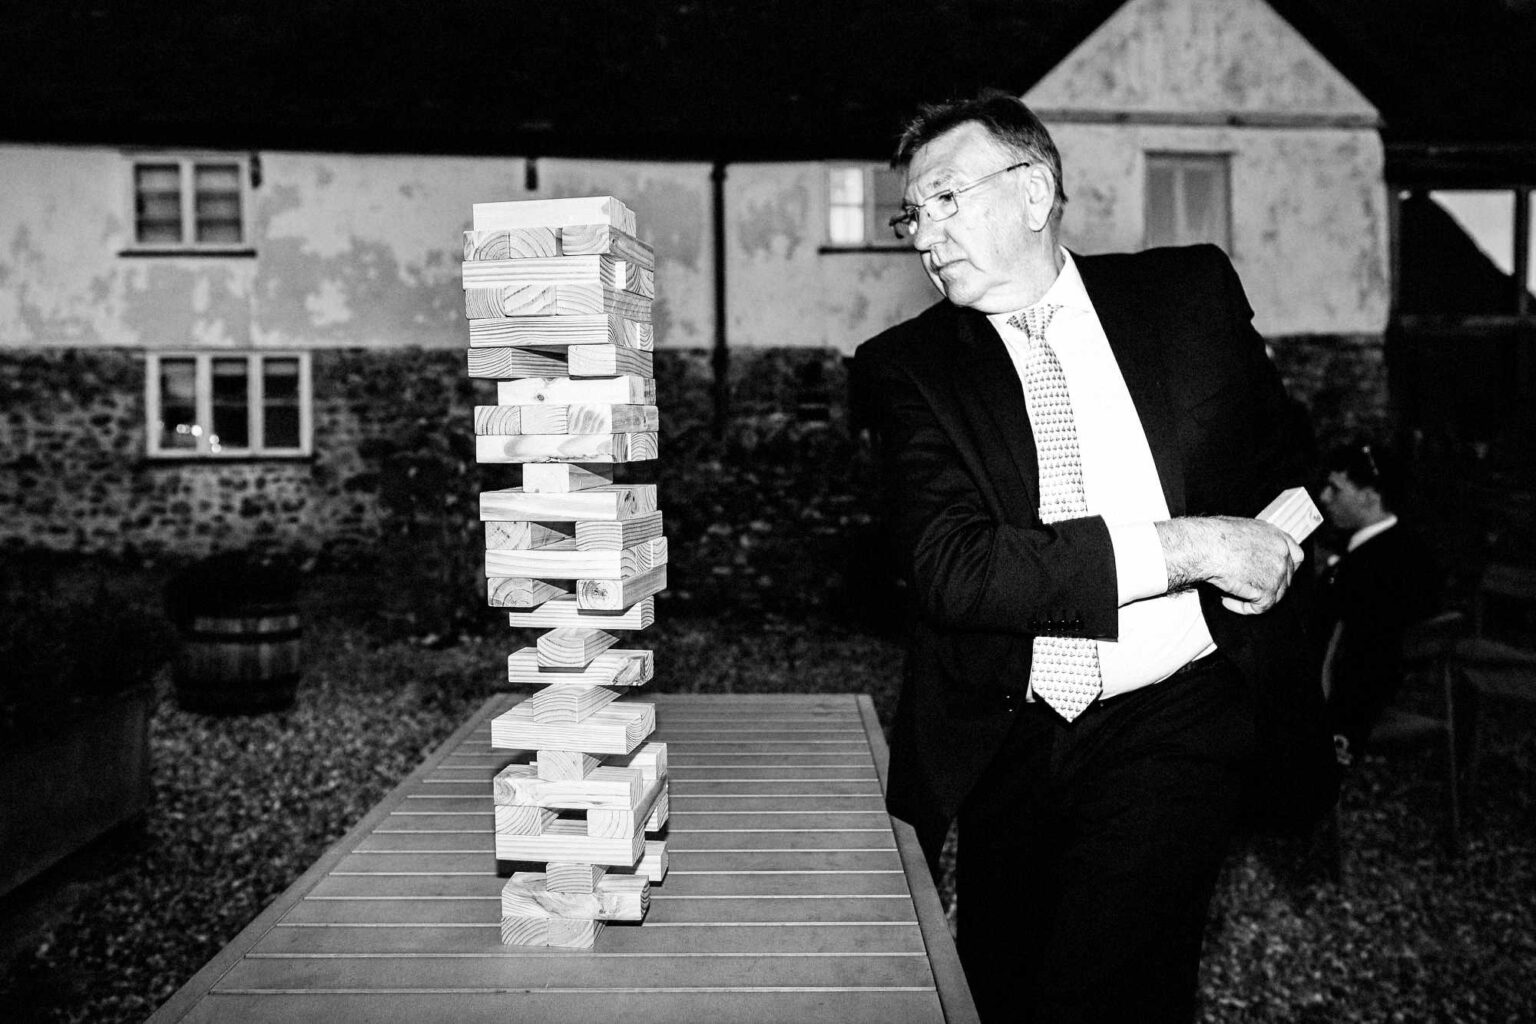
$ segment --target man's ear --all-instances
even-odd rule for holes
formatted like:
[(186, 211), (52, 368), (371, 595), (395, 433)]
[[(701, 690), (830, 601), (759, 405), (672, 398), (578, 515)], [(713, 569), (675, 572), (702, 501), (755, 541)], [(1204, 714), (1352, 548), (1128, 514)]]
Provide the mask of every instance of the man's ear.
[(1035, 231), (1043, 231), (1048, 222), (1055, 195), (1055, 182), (1049, 168), (1042, 163), (1037, 162), (1023, 169), (1024, 188), (1027, 201), (1027, 216), (1029, 227)]

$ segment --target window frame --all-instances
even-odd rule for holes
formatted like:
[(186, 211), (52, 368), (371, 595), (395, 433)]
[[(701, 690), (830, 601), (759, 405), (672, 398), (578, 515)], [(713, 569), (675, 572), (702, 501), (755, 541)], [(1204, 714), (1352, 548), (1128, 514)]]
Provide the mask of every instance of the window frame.
[[(201, 151), (193, 152), (142, 151), (126, 154), (126, 204), (129, 239), (123, 254), (155, 255), (174, 254), (249, 255), (254, 253), (250, 240), (250, 203), (252, 191), (253, 155)], [(208, 164), (235, 164), (239, 193), (239, 241), (201, 242), (196, 240), (196, 171), (198, 166)], [(182, 238), (175, 242), (143, 241), (139, 236), (138, 200), (139, 196), (137, 177), (140, 166), (156, 164), (177, 164)]]
[[(1465, 182), (1455, 181), (1388, 185), (1391, 226), (1391, 319), (1396, 325), (1410, 328), (1493, 330), (1536, 323), (1536, 304), (1531, 294), (1536, 288), (1531, 269), (1536, 252), (1536, 183), (1495, 179), (1490, 181)], [(1401, 234), (1402, 204), (1421, 194), (1432, 199), (1435, 192), (1502, 192), (1511, 195), (1512, 267), (1510, 272), (1515, 300), (1513, 308), (1500, 312), (1473, 313), (1405, 312), (1402, 308), (1403, 259)]]
[[(1233, 235), (1233, 200), (1232, 152), (1217, 150), (1145, 150), (1142, 156), (1142, 178), (1143, 218), (1142, 249), (1164, 246), (1181, 246), (1207, 242), (1218, 245), (1230, 258), (1235, 258)], [(1222, 240), (1186, 237), (1185, 227), (1183, 173), (1190, 164), (1220, 167), (1223, 190), (1224, 208), (1221, 213)], [(1168, 161), (1177, 175), (1173, 193), (1175, 205), (1174, 216), (1176, 239), (1154, 242), (1150, 237), (1151, 184), (1153, 164), (1158, 161)]]
[[(883, 173), (898, 175), (903, 173), (878, 163), (839, 161), (824, 165), (822, 179), (822, 192), (824, 200), (822, 215), (823, 252), (905, 251), (911, 248), (910, 240), (897, 239), (887, 221), (889, 215), (882, 217), (876, 198), (876, 177)], [(863, 205), (864, 239), (858, 242), (836, 242), (831, 238), (832, 182), (834, 173), (856, 170), (861, 171), (863, 183)]]
[[(189, 460), (303, 459), (313, 455), (313, 399), (311, 353), (301, 351), (204, 350), (164, 350), (145, 353), (145, 406), (146, 456), (158, 460)], [(246, 359), (248, 436), (253, 440), (250, 447), (213, 451), (207, 431), (197, 435), (195, 448), (162, 448), (161, 443), (161, 363), (167, 360), (193, 360), (195, 369), (194, 399), (196, 424), (212, 423), (213, 399), (213, 366), (215, 359)], [(298, 423), (299, 443), (297, 447), (270, 446), (265, 443), (264, 365), (268, 359), (295, 359), (298, 365)]]

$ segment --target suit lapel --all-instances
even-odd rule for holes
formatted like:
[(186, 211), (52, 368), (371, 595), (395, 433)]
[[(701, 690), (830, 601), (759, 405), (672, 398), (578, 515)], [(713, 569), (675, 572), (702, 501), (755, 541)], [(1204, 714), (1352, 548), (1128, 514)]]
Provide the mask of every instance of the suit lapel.
[(979, 411), (976, 426), (982, 445), (999, 445), (1009, 453), (1032, 509), (1038, 506), (1037, 456), (1021, 382), (1003, 341), (984, 315), (968, 309), (960, 309), (959, 313), (959, 334), (963, 356), (952, 361), (948, 371), (962, 409)]
[(1185, 488), (1175, 412), (1168, 390), (1166, 369), (1160, 346), (1157, 328), (1140, 314), (1146, 303), (1138, 302), (1133, 290), (1120, 275), (1099, 272), (1099, 264), (1094, 258), (1072, 255), (1115, 357), (1140, 421), (1156, 467), (1171, 517), (1185, 512)]

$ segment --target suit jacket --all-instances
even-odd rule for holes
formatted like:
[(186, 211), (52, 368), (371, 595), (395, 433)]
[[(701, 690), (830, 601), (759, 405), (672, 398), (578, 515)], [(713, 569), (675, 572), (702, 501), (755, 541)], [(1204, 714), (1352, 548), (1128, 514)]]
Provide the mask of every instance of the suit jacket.
[[(1108, 530), (1098, 516), (1044, 524), (1039, 520), (1036, 454), (1021, 385), (1003, 343), (983, 314), (942, 302), (860, 346), (854, 364), (855, 401), (870, 418), (881, 451), (884, 513), (897, 557), (914, 597), (916, 614), (893, 734), (888, 799), (891, 812), (912, 823), (929, 842), (944, 830), (1012, 724), (997, 695), (1027, 689), (1033, 636), (1041, 633), (1115, 639), (1118, 627), (1116, 576)], [(1171, 515), (1256, 515), (1282, 488), (1303, 482), (1309, 446), (1251, 321), (1252, 312), (1228, 259), (1214, 246), (1074, 258), (1141, 420)], [(1317, 814), (1333, 796), (1332, 754), (1315, 673), (1302, 638), (1304, 621), (1294, 592), (1264, 615), (1241, 616), (1222, 609), (1217, 593), (1205, 587), (1201, 601), (1212, 636), (1252, 686), (1262, 747), (1266, 803), (1286, 821)]]
[(1322, 626), (1315, 634), (1326, 642), (1336, 624), (1342, 627), (1332, 666), (1333, 688), (1328, 700), (1332, 730), (1348, 736), (1352, 752), (1361, 753), (1374, 725), (1401, 685), (1403, 674), (1401, 647), (1407, 627), (1432, 615), (1439, 607), (1441, 573), (1427, 547), (1408, 525), (1399, 523), (1344, 554), (1326, 576), (1320, 598)]

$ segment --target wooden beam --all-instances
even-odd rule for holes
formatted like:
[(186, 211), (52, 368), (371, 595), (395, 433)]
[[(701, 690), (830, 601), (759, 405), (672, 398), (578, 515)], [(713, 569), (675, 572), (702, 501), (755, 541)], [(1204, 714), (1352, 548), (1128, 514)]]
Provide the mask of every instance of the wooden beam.
[(464, 259), (468, 261), (606, 254), (614, 256), (648, 269), (655, 268), (655, 249), (633, 236), (607, 224), (594, 223), (561, 227), (544, 227), (509, 229), (469, 230), (464, 233)]
[(568, 862), (552, 862), (545, 865), (546, 884), (548, 891), (556, 893), (595, 893), (598, 884), (606, 874), (606, 868), (596, 865)]
[[(627, 754), (636, 748), (655, 729), (655, 705), (647, 703), (623, 701), (613, 703), (599, 710), (577, 725), (546, 725), (535, 721), (531, 712), (517, 705), (492, 720), (492, 746), (504, 749), (560, 748), (595, 754)], [(547, 859), (583, 860), (580, 856)]]
[(472, 319), (507, 317), (549, 317), (613, 313), (635, 321), (650, 323), (652, 299), (644, 295), (604, 284), (568, 282), (555, 284), (533, 283), (489, 285), (466, 285), (464, 292), (465, 318)]
[(508, 656), (508, 682), (516, 684), (626, 687), (640, 686), (652, 679), (654, 672), (654, 653), (648, 650), (608, 650), (597, 656), (582, 670), (546, 670), (539, 667), (537, 649), (524, 647)]
[(577, 725), (601, 708), (614, 700), (618, 695), (615, 691), (601, 686), (562, 685), (544, 687), (518, 705), (527, 709), (535, 721), (547, 725)]
[(480, 514), (482, 520), (583, 521), (621, 521), (656, 511), (656, 486), (652, 484), (623, 484), (562, 494), (530, 493), (521, 488), (510, 488), (480, 493)]
[(667, 562), (667, 538), (658, 537), (621, 550), (581, 550), (574, 545), (553, 545), (535, 549), (508, 549), (488, 550), (485, 555), (485, 574), (489, 577), (511, 577), (524, 576), (543, 579), (589, 579), (620, 580), (647, 572)]
[(554, 861), (580, 861), (612, 867), (633, 867), (638, 861), (645, 848), (644, 831), (638, 831), (631, 837), (592, 837), (588, 835), (585, 820), (556, 820), (537, 836), (505, 831), (501, 827), (503, 818), (519, 809), (501, 806), (494, 809), (496, 823), (495, 852), (498, 860), (545, 862)]
[(569, 593), (571, 585), (528, 578), (510, 577), (491, 577), (487, 579), (488, 589), (488, 604), (493, 607), (504, 608), (532, 608), (537, 607), (556, 597)]
[(571, 522), (490, 521), (484, 523), (485, 547), (489, 550), (529, 550), (550, 547), (562, 547), (577, 546), (574, 534), (575, 524)]
[(649, 883), (646, 878), (633, 875), (604, 876), (589, 892), (560, 892), (549, 889), (545, 872), (516, 872), (502, 889), (501, 908), (504, 917), (535, 917), (541, 915), (609, 921), (613, 920), (638, 921), (644, 917), (648, 905)]
[(478, 379), (544, 378), (560, 376), (587, 377), (633, 376), (647, 378), (653, 375), (652, 352), (607, 345), (573, 345), (565, 349), (501, 348), (473, 348), (466, 350), (468, 375)]
[(658, 408), (653, 405), (619, 404), (548, 405), (477, 406), (475, 410), (475, 433), (482, 434), (581, 434), (639, 432), (656, 432), (659, 427)]
[(586, 777), (600, 765), (597, 757), (576, 751), (544, 749), (540, 749), (535, 752), (534, 766), (540, 779), (546, 781), (580, 780)]
[(611, 403), (618, 404), (656, 404), (656, 381), (644, 376), (626, 375), (611, 378), (574, 380), (566, 376), (538, 377), (502, 381), (497, 384), (497, 402), (502, 405)]
[(636, 232), (634, 213), (620, 199), (610, 196), (528, 200), (472, 204), (472, 230), (479, 231), (536, 227), (573, 227), (592, 224), (610, 226), (632, 235)]
[(663, 537), (663, 513), (659, 510), (619, 522), (586, 521), (575, 523), (575, 540), (577, 549), (590, 551), (601, 550), (614, 551), (634, 547), (642, 543)]
[(522, 472), (524, 492), (545, 493), (568, 493), (613, 485), (614, 470), (612, 464), (540, 463), (524, 465)]
[(574, 255), (594, 253), (610, 253), (643, 268), (655, 270), (655, 253), (653, 247), (635, 237), (633, 233), (627, 233), (610, 225), (596, 224), (565, 227), (560, 230), (560, 246), (562, 255)]
[(576, 582), (577, 605), (582, 608), (608, 610), (627, 608), (643, 598), (649, 597), (663, 590), (667, 586), (666, 566), (662, 565), (648, 571), (623, 579), (580, 578)]
[(540, 779), (537, 766), (543, 763), (542, 759), (534, 765), (510, 765), (495, 776), (492, 795), (496, 804), (533, 806), (542, 808), (586, 810), (597, 807), (634, 809), (640, 805), (650, 784), (638, 768), (620, 768), (602, 765), (593, 768), (584, 777), (555, 780)]
[(601, 629), (560, 626), (537, 638), (536, 645), (539, 667), (545, 669), (585, 669), (593, 659), (616, 643), (617, 637)]
[(499, 347), (548, 347), (593, 344), (606, 344), (649, 351), (654, 348), (654, 333), (652, 324), (629, 320), (614, 314), (593, 315), (477, 318), (469, 321), (470, 348)]
[(564, 594), (528, 611), (509, 611), (509, 626), (516, 628), (549, 628), (563, 626), (595, 625), (605, 630), (638, 630), (647, 628), (654, 623), (654, 598), (647, 598), (622, 611), (598, 611), (580, 609), (574, 594)]

